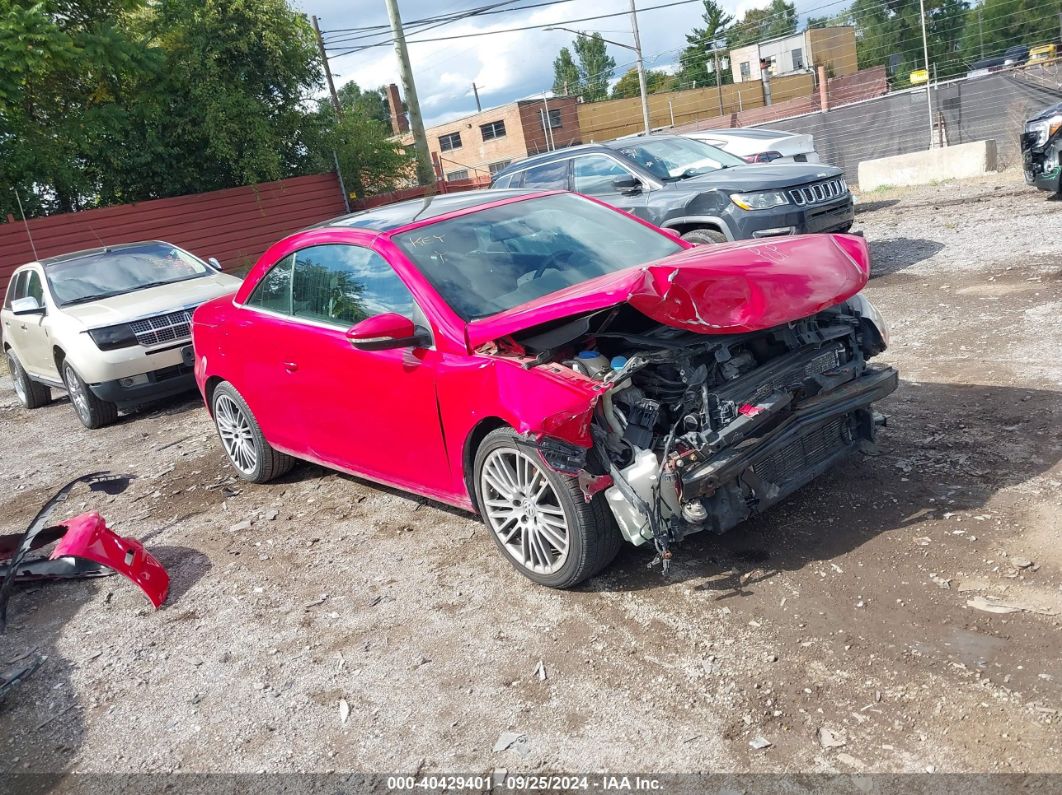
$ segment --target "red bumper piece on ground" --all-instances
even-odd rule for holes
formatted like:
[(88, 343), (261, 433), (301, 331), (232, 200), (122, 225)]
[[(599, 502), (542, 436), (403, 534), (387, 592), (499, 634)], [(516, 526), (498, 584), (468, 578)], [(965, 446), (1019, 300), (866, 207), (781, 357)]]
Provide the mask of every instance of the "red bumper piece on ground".
[(49, 558), (71, 557), (87, 559), (108, 567), (121, 574), (141, 588), (156, 609), (165, 601), (169, 586), (169, 576), (159, 561), (146, 551), (141, 543), (134, 539), (121, 537), (107, 527), (104, 519), (96, 511), (74, 517), (61, 523), (68, 530), (58, 542)]

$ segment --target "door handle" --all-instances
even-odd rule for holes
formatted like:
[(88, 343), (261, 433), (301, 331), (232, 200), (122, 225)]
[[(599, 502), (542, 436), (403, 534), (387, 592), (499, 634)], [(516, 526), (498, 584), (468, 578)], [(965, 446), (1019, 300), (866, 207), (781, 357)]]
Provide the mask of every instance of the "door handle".
[(283, 366), (286, 371), (290, 373), (298, 370), (298, 366), (297, 362), (287, 361), (288, 362), (283, 362)]

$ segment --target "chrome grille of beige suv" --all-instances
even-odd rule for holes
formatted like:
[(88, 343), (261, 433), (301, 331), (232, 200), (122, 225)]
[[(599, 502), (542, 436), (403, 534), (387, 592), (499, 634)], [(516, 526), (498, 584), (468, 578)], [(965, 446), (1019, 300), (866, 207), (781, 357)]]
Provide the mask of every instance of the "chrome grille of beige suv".
[(163, 343), (180, 341), (190, 338), (191, 309), (185, 309), (134, 321), (130, 323), (140, 345), (151, 346)]

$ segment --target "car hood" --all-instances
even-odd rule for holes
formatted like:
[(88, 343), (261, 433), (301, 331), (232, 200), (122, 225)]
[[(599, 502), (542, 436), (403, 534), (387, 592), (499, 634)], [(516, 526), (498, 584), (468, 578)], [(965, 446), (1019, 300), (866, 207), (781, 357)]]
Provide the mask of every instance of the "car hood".
[(1027, 120), (1027, 123), (1052, 118), (1054, 115), (1062, 113), (1062, 102), (1060, 102), (1043, 109), (1036, 113)]
[(843, 170), (836, 167), (817, 164), (812, 165), (799, 163), (773, 163), (771, 164), (753, 164), (730, 167), (676, 182), (667, 183), (667, 188), (678, 191), (698, 193), (707, 190), (719, 188), (740, 191), (763, 190), (792, 187), (843, 175)]
[(718, 334), (753, 332), (803, 318), (846, 300), (863, 288), (870, 274), (868, 243), (857, 235), (820, 235), (793, 236), (768, 243), (755, 241), (695, 247), (660, 260), (613, 273), (562, 290), (493, 316), (469, 322), (466, 332), (471, 351), (488, 342), (556, 320), (577, 316), (625, 303), (659, 323), (699, 333)]
[(87, 329), (117, 324), (193, 306), (237, 290), (242, 280), (227, 274), (218, 273), (202, 277), (132, 292), (83, 304), (79, 304), (59, 309), (66, 315), (82, 323)]

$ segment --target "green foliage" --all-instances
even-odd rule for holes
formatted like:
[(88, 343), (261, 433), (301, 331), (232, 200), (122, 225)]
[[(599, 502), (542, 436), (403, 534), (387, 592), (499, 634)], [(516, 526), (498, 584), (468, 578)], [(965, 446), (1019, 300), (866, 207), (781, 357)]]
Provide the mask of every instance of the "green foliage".
[[(640, 85), (637, 68), (630, 68), (613, 87), (611, 94), (611, 99), (619, 99), (640, 96)], [(674, 86), (674, 78), (665, 72), (657, 70), (646, 70), (646, 85), (648, 94), (670, 91)]]
[(345, 113), (350, 113), (390, 124), (390, 111), (386, 96), (386, 88), (382, 86), (374, 90), (363, 90), (355, 83), (351, 81), (338, 88), (336, 93), (341, 107)]
[(731, 49), (787, 35), (796, 32), (798, 21), (795, 4), (784, 0), (773, 0), (766, 8), (761, 9), (753, 8), (748, 10), (739, 22), (728, 29), (727, 42)]
[(389, 187), (408, 161), (401, 148), (389, 143), (388, 110), (380, 91), (364, 91), (350, 83), (339, 92), (347, 112), (338, 121), (329, 107), (325, 112), (311, 99), (322, 87), (322, 73), (313, 33), (305, 16), (279, 0), (0, 0), (0, 213), (17, 212), (13, 191), (17, 189), (29, 216), (238, 186), (334, 168), (334, 149), (353, 188), (362, 192), (382, 183)]
[[(909, 75), (914, 70), (926, 67), (922, 44), (919, 0), (855, 0), (849, 11), (853, 23), (857, 29), (858, 45), (858, 64), (860, 69), (887, 64), (891, 55), (898, 55), (898, 65), (892, 77), (893, 87), (906, 87), (909, 83)], [(964, 72), (965, 68), (959, 49), (964, 23), (966, 4), (963, 0), (928, 0), (926, 4), (927, 34), (931, 68), (935, 66), (938, 78), (950, 77)]]
[(608, 55), (606, 45), (599, 33), (595, 33), (589, 36), (585, 35), (578, 36), (573, 43), (573, 47), (577, 61), (581, 95), (586, 102), (600, 101), (608, 98), (608, 86), (612, 79), (616, 64), (614, 59)]
[(579, 94), (581, 85), (578, 67), (573, 59), (571, 52), (567, 47), (563, 47), (554, 62), (554, 74), (553, 93), (560, 96)]
[[(695, 28), (686, 36), (687, 46), (680, 55), (680, 68), (676, 81), (679, 88), (691, 88), (717, 85), (717, 77), (714, 67), (714, 59), (710, 53), (713, 46), (723, 47), (728, 29), (733, 22), (733, 18), (728, 14), (713, 0), (703, 0), (704, 9), (702, 13), (704, 28)], [(723, 84), (733, 83), (729, 70), (721, 68)]]
[(965, 12), (965, 23), (959, 42), (959, 57), (967, 64), (985, 58), (1002, 55), (1008, 47), (1018, 44), (1025, 44), (1031, 47), (1057, 39), (1062, 7), (1056, 0), (986, 0), (970, 9)]

